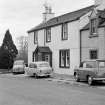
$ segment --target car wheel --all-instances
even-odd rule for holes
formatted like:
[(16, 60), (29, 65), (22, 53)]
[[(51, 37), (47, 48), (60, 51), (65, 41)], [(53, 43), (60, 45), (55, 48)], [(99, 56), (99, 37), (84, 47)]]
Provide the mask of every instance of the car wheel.
[(35, 73), (33, 74), (36, 79), (38, 78), (37, 74)]
[(79, 75), (76, 73), (74, 76), (76, 82), (79, 82), (80, 80)]
[(46, 76), (49, 78), (52, 76), (50, 75)]
[(88, 85), (92, 85), (93, 81), (93, 78), (90, 76), (88, 76)]

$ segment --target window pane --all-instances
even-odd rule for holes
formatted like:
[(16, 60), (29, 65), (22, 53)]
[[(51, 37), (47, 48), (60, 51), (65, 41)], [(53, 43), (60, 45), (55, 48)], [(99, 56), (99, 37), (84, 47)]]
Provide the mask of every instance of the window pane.
[(38, 32), (36, 32), (38, 31), (34, 32), (34, 43), (37, 44), (38, 40)]
[(91, 50), (90, 53), (90, 59), (97, 59), (98, 58), (97, 55), (97, 50)]
[(70, 62), (69, 55), (69, 51), (66, 51), (66, 67), (69, 67)]
[(62, 27), (63, 34), (62, 32), (63, 36), (62, 34), (62, 39), (67, 39), (68, 37), (68, 25), (69, 24), (65, 23), (62, 25), (63, 29)]
[(64, 51), (62, 51), (61, 54), (61, 66), (64, 66)]
[(46, 31), (46, 42), (52, 41), (51, 40), (51, 28), (47, 28)]
[(96, 33), (97, 31), (97, 25), (96, 21), (97, 23), (96, 17), (95, 19), (91, 19), (91, 33)]
[(60, 53), (60, 62), (59, 60), (60, 64), (60, 67), (65, 67), (65, 68), (70, 66), (70, 56), (69, 52), (70, 54), (69, 50), (61, 50)]

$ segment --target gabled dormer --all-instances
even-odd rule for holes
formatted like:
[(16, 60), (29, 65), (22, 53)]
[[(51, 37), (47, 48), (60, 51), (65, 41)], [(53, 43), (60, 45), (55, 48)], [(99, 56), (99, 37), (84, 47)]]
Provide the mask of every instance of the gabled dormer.
[(98, 15), (96, 14), (98, 14), (96, 9), (94, 7), (93, 11), (92, 11), (90, 16), (89, 17), (89, 25), (90, 23), (89, 27), (90, 33), (90, 37), (97, 36), (98, 34)]

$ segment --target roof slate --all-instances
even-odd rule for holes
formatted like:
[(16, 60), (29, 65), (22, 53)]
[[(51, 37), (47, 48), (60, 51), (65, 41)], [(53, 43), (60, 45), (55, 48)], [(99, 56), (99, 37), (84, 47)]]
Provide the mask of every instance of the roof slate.
[(38, 30), (43, 29), (47, 27), (53, 26), (61, 24), (65, 22), (68, 22), (73, 21), (78, 19), (85, 14), (93, 9), (94, 5), (84, 8), (81, 9), (73, 12), (67, 13), (63, 15), (56, 17), (53, 18), (44, 23), (41, 23), (28, 31), (28, 33)]
[(45, 47), (44, 45), (44, 47), (40, 46), (37, 46), (36, 50), (35, 48), (35, 52), (39, 52), (43, 53), (41, 52), (46, 53), (51, 53), (52, 52), (49, 47)]

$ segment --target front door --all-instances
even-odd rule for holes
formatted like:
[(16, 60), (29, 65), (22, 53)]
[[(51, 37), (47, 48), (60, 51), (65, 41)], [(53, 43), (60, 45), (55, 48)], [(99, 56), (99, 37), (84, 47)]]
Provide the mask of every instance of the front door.
[(52, 65), (52, 55), (50, 54), (45, 54), (45, 61), (47, 61), (50, 65), (51, 67)]
[(50, 56), (51, 55), (47, 54), (45, 56), (45, 60), (47, 63), (48, 61), (50, 65)]

